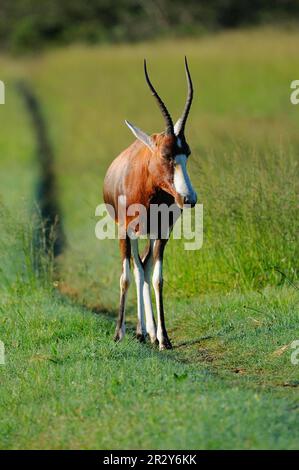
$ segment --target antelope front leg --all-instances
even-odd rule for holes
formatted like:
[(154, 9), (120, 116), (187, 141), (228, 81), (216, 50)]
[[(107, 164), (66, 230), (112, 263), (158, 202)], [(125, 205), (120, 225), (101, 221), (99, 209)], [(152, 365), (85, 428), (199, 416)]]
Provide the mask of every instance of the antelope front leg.
[(146, 322), (146, 330), (149, 335), (151, 342), (155, 343), (157, 339), (156, 332), (156, 326), (153, 311), (151, 296), (151, 276), (153, 260), (153, 250), (154, 240), (150, 240), (149, 245), (147, 251), (143, 257), (142, 262), (143, 260), (144, 272), (144, 278), (143, 295), (145, 312)]
[(121, 239), (120, 242), (120, 247), (122, 262), (122, 273), (120, 279), (120, 300), (119, 313), (115, 333), (114, 340), (118, 341), (122, 340), (125, 334), (125, 305), (126, 301), (127, 293), (130, 283), (130, 258), (131, 254), (130, 245), (130, 241), (128, 237), (125, 240)]
[(165, 325), (164, 313), (163, 298), (163, 259), (164, 249), (168, 239), (159, 239), (155, 241), (153, 259), (154, 257), (153, 284), (155, 293), (157, 312), (157, 338), (159, 342), (159, 349), (162, 350), (167, 349), (171, 349), (172, 347), (170, 340), (169, 340)]
[(132, 252), (134, 267), (134, 274), (136, 286), (137, 294), (137, 307), (138, 321), (136, 331), (136, 335), (138, 340), (142, 342), (145, 341), (146, 335), (146, 328), (144, 318), (144, 302), (143, 297), (144, 275), (144, 271), (142, 262), (139, 255), (138, 246), (138, 239), (132, 239), (131, 242)]

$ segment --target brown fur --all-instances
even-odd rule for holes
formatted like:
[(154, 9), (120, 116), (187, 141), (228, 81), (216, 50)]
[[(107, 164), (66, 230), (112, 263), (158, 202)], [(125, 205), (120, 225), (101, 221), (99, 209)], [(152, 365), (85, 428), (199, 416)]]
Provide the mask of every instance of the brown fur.
[[(126, 208), (133, 204), (141, 204), (148, 209), (152, 201), (159, 203), (171, 204), (175, 201), (182, 205), (181, 197), (175, 190), (173, 184), (174, 165), (173, 156), (177, 153), (181, 153), (183, 150), (176, 148), (176, 137), (162, 134), (154, 134), (152, 137), (156, 145), (156, 149), (153, 153), (141, 142), (137, 140), (124, 151), (113, 161), (108, 170), (104, 182), (104, 200), (106, 204), (110, 204), (114, 208), (115, 214), (115, 221), (118, 222), (118, 197), (122, 195), (126, 196)], [(126, 227), (134, 217), (133, 216), (126, 219)]]

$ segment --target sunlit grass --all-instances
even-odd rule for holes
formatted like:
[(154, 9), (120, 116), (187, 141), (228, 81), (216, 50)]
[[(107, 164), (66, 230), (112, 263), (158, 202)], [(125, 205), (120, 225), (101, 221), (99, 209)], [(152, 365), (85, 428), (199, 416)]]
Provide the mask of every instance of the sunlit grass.
[[(298, 447), (297, 414), (298, 367), (291, 363), (291, 342), (299, 337), (297, 272), (298, 266), (298, 132), (299, 110), (289, 102), (289, 83), (298, 77), (297, 33), (269, 29), (221, 34), (199, 40), (170, 41), (118, 47), (71, 47), (24, 60), (0, 59), (8, 91), (6, 106), (0, 107), (2, 131), (0, 137), (1, 222), (0, 227), (0, 338), (6, 345), (6, 366), (0, 366), (1, 383), (0, 404), (1, 421), (0, 448), (294, 448)], [(183, 252), (183, 242), (172, 240), (166, 250), (165, 275), (165, 297), (166, 321), (175, 349), (161, 354), (151, 346), (138, 344), (131, 333), (136, 321), (136, 302), (132, 285), (128, 309), (128, 335), (122, 344), (113, 344), (114, 315), (118, 302), (119, 254), (116, 240), (99, 242), (95, 237), (95, 206), (100, 203), (103, 177), (110, 162), (133, 139), (123, 122), (126, 117), (147, 131), (158, 131), (163, 123), (143, 80), (142, 59), (147, 56), (152, 78), (175, 117), (181, 112), (185, 94), (183, 54), (188, 55), (196, 90), (196, 97), (188, 126), (188, 139), (193, 152), (190, 162), (192, 177), (204, 208), (204, 245), (199, 252)], [(37, 91), (46, 116), (55, 153), (59, 193), (68, 244), (59, 261), (60, 272), (53, 279), (51, 262), (42, 255), (44, 272), (36, 271), (33, 233), (38, 219), (32, 218), (37, 172), (32, 129), (21, 100), (14, 90), (14, 79), (26, 77)]]
[[(189, 365), (172, 359), (183, 357), (183, 346), (171, 353), (163, 355), (149, 347), (137, 343), (129, 334), (123, 343), (115, 344), (111, 340), (115, 324), (101, 316), (96, 316), (81, 308), (42, 289), (29, 290), (15, 285), (14, 297), (2, 299), (0, 306), (1, 312), (0, 334), (6, 345), (6, 365), (0, 368), (1, 379), (0, 410), (1, 419), (0, 448), (35, 448), (132, 449), (136, 448), (159, 449), (279, 448), (295, 449), (298, 445), (296, 382), (290, 363), (290, 349), (272, 354), (291, 340), (282, 318), (276, 323), (270, 311), (257, 317), (262, 324), (255, 326), (250, 314), (242, 319), (237, 312), (243, 299), (235, 296), (223, 301), (210, 299), (204, 306), (207, 317), (196, 315), (196, 320), (189, 305), (190, 320), (185, 331), (185, 337), (194, 339), (194, 324), (199, 325), (196, 335), (219, 334), (220, 344), (202, 339), (187, 350), (185, 357)], [(294, 322), (292, 310), (284, 309), (288, 326)], [(183, 314), (189, 304), (182, 302), (176, 305), (177, 312)], [(290, 371), (282, 370), (286, 364)], [(191, 336), (189, 329), (193, 322)]]

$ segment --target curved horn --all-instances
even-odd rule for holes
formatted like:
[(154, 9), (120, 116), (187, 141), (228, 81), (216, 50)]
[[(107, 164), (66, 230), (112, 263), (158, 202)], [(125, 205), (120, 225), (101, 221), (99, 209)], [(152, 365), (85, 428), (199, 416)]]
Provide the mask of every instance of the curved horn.
[(174, 130), (173, 123), (172, 119), (165, 105), (159, 96), (152, 84), (149, 78), (147, 70), (146, 61), (144, 58), (144, 71), (146, 80), (149, 87), (152, 93), (156, 100), (164, 118), (166, 125), (165, 133), (169, 135), (170, 134), (174, 135)]
[(193, 86), (189, 69), (186, 56), (185, 57), (185, 69), (188, 86), (188, 92), (185, 107), (181, 117), (179, 119), (175, 125), (175, 126), (174, 130), (176, 135), (183, 134), (184, 132), (185, 126), (191, 106), (193, 98)]

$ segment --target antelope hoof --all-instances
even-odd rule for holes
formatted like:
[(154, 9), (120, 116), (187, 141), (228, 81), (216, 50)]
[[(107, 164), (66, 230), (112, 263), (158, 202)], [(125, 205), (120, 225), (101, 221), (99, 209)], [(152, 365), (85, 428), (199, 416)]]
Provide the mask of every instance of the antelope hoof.
[(136, 337), (139, 342), (144, 343), (146, 340), (146, 336), (142, 333), (138, 333), (140, 332), (136, 333)]
[(168, 338), (164, 338), (159, 345), (159, 350), (161, 351), (167, 349), (172, 349), (172, 345), (169, 339)]
[(119, 342), (123, 339), (124, 335), (125, 334), (123, 330), (119, 329), (118, 328), (115, 332), (114, 339), (115, 342)]
[(136, 329), (136, 337), (139, 342), (144, 343), (146, 340), (146, 333), (145, 329), (143, 329), (140, 322), (138, 321)]
[(152, 335), (149, 335), (150, 339), (150, 342), (153, 344), (158, 345), (159, 343), (157, 338), (156, 335), (150, 336)]
[(157, 336), (156, 331), (156, 329), (154, 328), (150, 328), (152, 329), (147, 328), (147, 334), (149, 338), (151, 343), (154, 344), (158, 344)]

